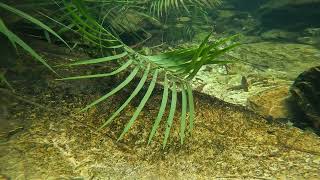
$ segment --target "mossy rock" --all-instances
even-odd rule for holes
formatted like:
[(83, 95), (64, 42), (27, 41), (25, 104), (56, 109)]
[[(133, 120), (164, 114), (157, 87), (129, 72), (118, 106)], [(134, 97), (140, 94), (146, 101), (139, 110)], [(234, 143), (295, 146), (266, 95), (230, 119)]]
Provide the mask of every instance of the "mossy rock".
[(276, 0), (272, 0), (267, 3), (263, 5), (260, 9), (258, 13), (261, 18), (260, 19), (263, 25), (264, 26), (270, 28), (278, 28), (290, 30), (302, 30), (308, 27), (316, 27), (320, 25), (319, 19), (320, 13), (319, 9), (320, 7), (320, 0), (280, 0), (282, 1)]
[(300, 74), (292, 86), (290, 91), (292, 95), (291, 94), (291, 99), (295, 115), (299, 117), (298, 119), (303, 120), (298, 123), (303, 124), (306, 126), (312, 126), (320, 135), (320, 66), (310, 68), (310, 69)]

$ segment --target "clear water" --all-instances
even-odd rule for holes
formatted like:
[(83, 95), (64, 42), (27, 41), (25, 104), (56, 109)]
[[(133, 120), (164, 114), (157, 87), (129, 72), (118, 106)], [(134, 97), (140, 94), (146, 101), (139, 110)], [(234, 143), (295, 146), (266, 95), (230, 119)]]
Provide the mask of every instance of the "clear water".
[[(0, 3), (0, 55), (0, 179), (320, 179), (320, 153), (320, 86), (320, 0), (243, 0), (173, 1), (161, 0), (139, 1), (44, 1), (27, 0), (19, 2), (5, 0)], [(179, 53), (165, 54), (171, 51), (183, 48), (201, 48), (200, 44), (211, 45), (236, 34), (240, 36), (214, 48), (205, 56), (203, 50), (196, 59), (196, 64), (207, 57), (207, 62), (221, 62), (203, 65), (191, 80), (180, 74), (173, 67), (185, 68), (196, 57), (196, 53), (181, 59)], [(148, 144), (156, 120), (162, 110), (164, 112), (152, 142)], [(212, 54), (235, 43), (241, 44), (217, 58)], [(66, 77), (74, 77), (91, 75), (90, 79), (81, 77), (76, 80), (60, 80)], [(194, 113), (192, 113), (190, 90), (186, 87), (193, 89)], [(108, 77), (93, 78), (94, 74), (103, 74)], [(102, 97), (109, 97), (100, 103), (94, 103)], [(135, 78), (130, 76), (139, 65)], [(166, 99), (166, 83), (168, 78), (168, 96)], [(37, 20), (52, 28), (52, 32)], [(60, 40), (60, 35), (70, 47)], [(166, 107), (160, 108), (165, 101)], [(77, 62), (83, 63), (65, 66)]]

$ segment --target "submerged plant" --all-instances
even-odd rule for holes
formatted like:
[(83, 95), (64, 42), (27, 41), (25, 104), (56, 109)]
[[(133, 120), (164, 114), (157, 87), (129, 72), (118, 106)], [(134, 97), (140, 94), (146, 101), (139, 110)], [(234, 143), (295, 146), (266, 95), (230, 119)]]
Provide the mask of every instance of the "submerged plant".
[[(62, 80), (70, 80), (90, 78), (98, 78), (112, 76), (124, 71), (129, 71), (131, 72), (126, 79), (109, 92), (82, 109), (81, 112), (85, 111), (110, 97), (122, 89), (132, 81), (141, 71), (142, 75), (138, 84), (131, 94), (123, 104), (100, 126), (99, 130), (112, 123), (115, 119), (124, 109), (146, 84), (148, 76), (153, 77), (145, 94), (140, 102), (131, 118), (125, 126), (118, 139), (120, 141), (133, 125), (142, 110), (149, 99), (155, 87), (156, 83), (162, 84), (164, 88), (161, 103), (157, 117), (155, 117), (154, 123), (149, 136), (148, 143), (150, 143), (158, 129), (164, 114), (166, 106), (170, 103), (170, 108), (168, 117), (165, 123), (166, 124), (163, 141), (163, 147), (166, 146), (170, 133), (177, 105), (177, 93), (181, 91), (181, 102), (182, 102), (179, 133), (181, 145), (185, 139), (186, 133), (191, 131), (193, 127), (195, 114), (191, 83), (191, 81), (195, 76), (202, 66), (209, 64), (225, 64), (231, 61), (221, 60), (216, 58), (238, 45), (238, 43), (231, 43), (237, 36), (233, 36), (212, 42), (209, 41), (211, 34), (208, 35), (198, 47), (187, 48), (175, 50), (156, 55), (147, 56), (140, 54), (123, 43), (112, 31), (108, 30), (101, 25), (87, 9), (88, 4), (83, 1), (74, 0), (72, 1), (64, 1), (64, 6), (67, 10), (67, 13), (70, 17), (71, 23), (65, 26), (72, 27), (77, 32), (86, 40), (106, 51), (112, 51), (115, 55), (94, 59), (78, 61), (67, 65), (69, 66), (92, 65), (99, 63), (107, 63), (111, 61), (117, 61), (121, 64), (119, 68), (111, 72), (100, 74), (96, 74), (63, 78)], [(166, 7), (163, 3), (175, 2), (179, 4), (184, 1), (162, 1), (158, 0), (158, 5), (153, 7), (162, 9)], [(200, 3), (204, 3), (209, 1), (194, 1)], [(171, 93), (171, 101), (169, 101), (169, 93)]]
[[(90, 12), (90, 16), (98, 22), (104, 28), (119, 38), (123, 35), (132, 39), (137, 39), (140, 43), (145, 41), (152, 36), (148, 30), (153, 29), (161, 30), (164, 36), (168, 36), (168, 40), (172, 40), (169, 34), (174, 30), (183, 30), (181, 37), (187, 39), (186, 36), (192, 36), (195, 30), (194, 25), (198, 27), (201, 25), (206, 25), (208, 20), (208, 10), (216, 7), (221, 4), (221, 0), (134, 0), (128, 0), (124, 1), (114, 0), (103, 1), (99, 0), (83, 0), (79, 2), (85, 3), (87, 12)], [(65, 11), (66, 7), (62, 0), (59, 1), (54, 1), (57, 6), (48, 10), (49, 14), (48, 17), (54, 19), (54, 21), (61, 23), (67, 23), (70, 13)], [(59, 31), (59, 33), (65, 32), (76, 27), (76, 23), (70, 23)], [(47, 1), (39, 0), (47, 3)], [(64, 2), (71, 2), (70, 0)], [(60, 27), (56, 24), (57, 27)]]
[[(4, 22), (0, 16), (0, 33), (1, 33), (7, 37), (15, 49), (17, 44), (18, 45), (26, 51), (37, 60), (40, 62), (53, 72), (56, 73), (52, 68), (52, 67), (48, 65), (44, 59), (36, 52), (26, 43), (8, 28)], [(67, 43), (54, 31), (49, 27), (37, 19), (13, 7), (6, 4), (0, 2), (0, 8), (10, 12), (25, 19), (34, 24), (42, 28), (48, 32), (55, 36), (67, 45)]]
[[(7, 105), (10, 101), (10, 98), (42, 108), (46, 108), (45, 107), (32, 101), (28, 98), (25, 98), (15, 93), (14, 89), (5, 76), (6, 69), (0, 69), (0, 119), (4, 119), (7, 113)], [(41, 63), (54, 73), (57, 74), (51, 66), (32, 48), (26, 43), (17, 35), (11, 30), (7, 26), (1, 16), (0, 19), (0, 33), (4, 35), (10, 42), (15, 49), (18, 50), (17, 45), (27, 52), (35, 59)], [(26, 20), (27, 20), (33, 24), (38, 26), (58, 38), (68, 46), (68, 44), (53, 30), (48, 26), (43, 23), (39, 20), (29, 15), (22, 11), (15, 8), (4, 3), (0, 2), (0, 8), (16, 15)]]

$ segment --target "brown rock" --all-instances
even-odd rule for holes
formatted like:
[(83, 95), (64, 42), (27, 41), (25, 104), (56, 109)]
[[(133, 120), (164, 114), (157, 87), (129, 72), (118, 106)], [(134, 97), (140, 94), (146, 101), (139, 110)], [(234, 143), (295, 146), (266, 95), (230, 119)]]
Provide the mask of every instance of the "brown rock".
[(275, 119), (286, 119), (288, 116), (288, 109), (286, 103), (287, 98), (289, 95), (289, 86), (278, 86), (280, 87), (273, 88), (262, 92), (248, 98), (247, 103), (248, 107), (252, 110), (258, 113), (264, 117), (266, 118)]
[(320, 65), (315, 67), (311, 68), (304, 72), (299, 75), (293, 84), (290, 90), (291, 94), (290, 101), (291, 104), (290, 109), (294, 112), (294, 116), (297, 122), (303, 126), (301, 127), (306, 127), (310, 126), (320, 134), (320, 78), (319, 80), (320, 74)]

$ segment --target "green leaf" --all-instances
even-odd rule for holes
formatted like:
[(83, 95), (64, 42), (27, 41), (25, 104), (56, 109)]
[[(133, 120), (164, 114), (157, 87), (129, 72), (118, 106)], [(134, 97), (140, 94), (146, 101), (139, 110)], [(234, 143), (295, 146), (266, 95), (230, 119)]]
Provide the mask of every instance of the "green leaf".
[(49, 69), (56, 74), (57, 74), (51, 67), (51, 66), (47, 64), (45, 60), (37, 53), (28, 45), (22, 40), (8, 29), (7, 28), (1, 19), (0, 20), (0, 32), (7, 36), (10, 40), (14, 42), (20, 46), (36, 59), (39, 61)]
[(135, 112), (127, 124), (123, 131), (118, 139), (118, 141), (122, 139), (126, 132), (130, 129), (134, 122), (137, 118), (143, 108), (150, 97), (152, 93), (155, 86), (157, 80), (157, 76), (159, 71), (160, 70), (156, 69), (153, 75), (153, 77), (148, 89), (145, 95), (141, 101)]
[(117, 92), (127, 85), (136, 75), (139, 70), (139, 67), (137, 66), (125, 80), (115, 88), (111, 91), (105, 95), (101, 97), (84, 108), (79, 112), (81, 112), (85, 111), (90, 108), (94, 106), (103, 101)]
[(86, 60), (84, 60), (77, 62), (66, 65), (69, 66), (74, 66), (83, 65), (94, 64), (99, 63), (106, 62), (119, 59), (124, 57), (128, 55), (128, 53), (127, 52), (123, 52), (123, 53), (111, 56), (109, 56), (101, 58)]
[(173, 122), (175, 112), (176, 108), (177, 97), (176, 84), (177, 83), (173, 82), (172, 89), (172, 96), (170, 110), (169, 115), (167, 121), (166, 127), (165, 134), (163, 142), (163, 148), (165, 148), (170, 132)]
[(192, 89), (190, 85), (187, 85), (188, 103), (189, 101), (189, 131), (191, 132), (193, 128), (195, 114), (194, 113), (194, 102), (192, 93)]
[(194, 67), (197, 61), (206, 45), (209, 39), (212, 34), (212, 32), (210, 32), (210, 33), (202, 42), (197, 50), (197, 51), (194, 55), (191, 61), (191, 62), (190, 66), (185, 70), (188, 72)]
[(98, 129), (98, 131), (100, 130), (112, 122), (117, 115), (130, 103), (133, 98), (137, 95), (144, 85), (146, 80), (147, 79), (150, 68), (150, 64), (148, 64), (148, 66), (146, 70), (145, 70), (143, 75), (135, 89), (127, 99), (122, 105), (120, 108), (118, 108), (116, 112)]
[(0, 72), (0, 84), (3, 83), (13, 92), (14, 92), (14, 88), (12, 86), (7, 80), (4, 73), (2, 72)]
[(12, 45), (16, 50), (17, 51), (16, 43), (15, 42), (13, 37), (12, 36), (13, 33), (11, 32), (10, 34), (10, 31), (5, 25), (2, 19), (0, 17), (0, 32), (4, 34), (6, 36), (7, 36), (8, 39)]
[(0, 7), (5, 9), (13, 13), (18, 15), (23, 18), (39, 26), (49, 32), (55, 36), (59, 39), (65, 44), (69, 47), (69, 45), (54, 31), (49, 27), (40, 21), (25, 13), (17, 9), (5, 4), (0, 2)]
[(161, 103), (158, 114), (156, 118), (150, 134), (149, 137), (148, 144), (150, 144), (159, 126), (161, 120), (165, 111), (166, 106), (168, 98), (168, 80), (166, 75), (165, 74), (164, 86), (164, 90)]
[(181, 116), (180, 127), (180, 138), (181, 144), (183, 144), (185, 136), (186, 123), (186, 119), (187, 103), (187, 99), (186, 92), (183, 86), (181, 93), (182, 93), (182, 108), (181, 106), (182, 110)]
[(56, 79), (59, 80), (75, 80), (80, 79), (95, 78), (106, 77), (114, 75), (119, 73), (128, 68), (133, 62), (133, 60), (130, 60), (128, 61), (116, 70), (109, 73), (99, 74), (90, 75), (80, 76), (69, 77), (60, 79)]

